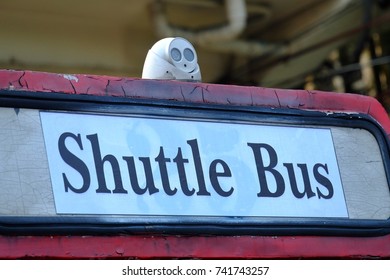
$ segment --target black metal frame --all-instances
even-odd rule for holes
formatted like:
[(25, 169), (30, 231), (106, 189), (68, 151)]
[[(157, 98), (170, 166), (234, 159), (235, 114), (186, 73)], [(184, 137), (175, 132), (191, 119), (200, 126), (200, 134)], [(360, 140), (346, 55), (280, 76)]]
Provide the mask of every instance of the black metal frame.
[[(21, 235), (32, 234), (41, 235), (54, 234), (79, 235), (83, 234), (102, 235), (135, 234), (177, 234), (200, 235), (323, 235), (346, 236), (376, 236), (390, 234), (390, 219), (384, 220), (367, 220), (339, 218), (285, 218), (251, 217), (157, 216), (81, 216), (59, 215), (50, 217), (0, 216), (0, 234), (8, 234)], [(4, 107), (89, 113), (122, 114), (162, 117), (170, 117), (203, 120), (249, 122), (253, 123), (270, 124), (329, 126), (360, 128), (367, 130), (372, 133), (378, 142), (382, 155), (388, 183), (390, 187), (390, 142), (382, 127), (371, 116), (363, 114), (330, 113), (293, 109), (287, 109), (251, 106), (241, 106), (183, 102), (157, 99), (143, 99), (105, 96), (83, 95), (74, 95), (70, 94), (12, 91), (2, 90), (0, 94), (0, 106)]]

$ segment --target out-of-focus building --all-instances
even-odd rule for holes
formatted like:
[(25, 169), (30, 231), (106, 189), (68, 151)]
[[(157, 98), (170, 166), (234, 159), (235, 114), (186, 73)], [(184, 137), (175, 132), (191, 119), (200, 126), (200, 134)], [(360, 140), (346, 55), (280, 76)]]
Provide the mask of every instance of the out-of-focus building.
[(375, 96), (388, 108), (390, 51), (390, 3), (386, 0), (303, 0), (293, 1), (275, 0), (271, 1), (257, 0), (162, 0), (158, 1), (148, 0), (105, 0), (83, 1), (16, 0), (0, 2), (0, 68), (31, 70), (64, 73), (83, 73), (118, 76), (140, 77), (145, 57), (149, 48), (161, 37), (182, 36), (191, 41), (197, 49), (203, 82), (248, 85), (281, 88), (300, 88), (357, 93)]

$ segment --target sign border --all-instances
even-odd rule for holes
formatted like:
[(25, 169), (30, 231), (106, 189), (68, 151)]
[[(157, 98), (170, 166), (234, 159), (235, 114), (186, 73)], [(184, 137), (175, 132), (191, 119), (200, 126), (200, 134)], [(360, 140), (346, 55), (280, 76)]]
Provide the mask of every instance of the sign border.
[[(150, 216), (146, 217), (100, 216), (61, 216), (48, 217), (30, 217), (0, 216), (0, 233), (39, 234), (87, 234), (150, 233), (179, 234), (260, 235), (323, 235), (376, 236), (390, 233), (390, 220), (358, 220), (343, 218), (307, 218), (221, 217), (180, 217)], [(297, 125), (315, 125), (361, 128), (369, 131), (377, 140), (382, 156), (386, 173), (388, 185), (390, 186), (390, 161), (388, 156), (390, 149), (389, 139), (381, 126), (369, 115), (358, 113), (342, 113), (301, 110), (295, 109), (259, 107), (255, 106), (233, 106), (213, 104), (183, 102), (155, 99), (140, 99), (104, 96), (80, 95), (72, 95), (57, 93), (21, 92), (15, 91), (10, 92), (0, 91), (1, 95), (2, 107), (25, 108), (54, 111), (58, 110), (71, 112), (121, 114), (135, 114), (167, 117), (171, 116), (195, 119), (211, 119), (217, 121), (250, 121), (251, 123)]]

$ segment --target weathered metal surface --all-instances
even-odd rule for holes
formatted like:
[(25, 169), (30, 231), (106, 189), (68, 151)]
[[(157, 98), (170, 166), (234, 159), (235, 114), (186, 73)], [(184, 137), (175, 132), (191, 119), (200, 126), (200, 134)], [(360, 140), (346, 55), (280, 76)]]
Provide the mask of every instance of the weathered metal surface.
[(102, 95), (135, 98), (161, 99), (191, 102), (247, 106), (258, 106), (276, 108), (286, 108), (323, 111), (331, 113), (338, 112), (367, 114), (377, 120), (388, 134), (390, 133), (390, 122), (387, 114), (382, 106), (376, 99), (362, 95), (342, 94), (316, 91), (296, 90), (275, 89), (256, 87), (245, 87), (230, 85), (224, 85), (171, 81), (143, 80), (145, 79), (86, 75), (71, 75), (24, 71), (0, 70), (0, 89), (11, 91), (16, 90), (31, 92), (56, 92), (68, 94)]
[(350, 258), (357, 259), (390, 258), (390, 236), (363, 238), (339, 237), (297, 236), (291, 237), (269, 236), (166, 236), (11, 236), (0, 236), (0, 250), (2, 259), (31, 258), (85, 259), (100, 258), (104, 259), (121, 258), (137, 259), (164, 258), (193, 258), (216, 259), (261, 259), (314, 258)]
[[(141, 259), (154, 258), (257, 258), (277, 259), (296, 258), (390, 258), (390, 236), (368, 237), (293, 236), (197, 236), (129, 235), (127, 236), (0, 236), (0, 258), (6, 259), (25, 258), (58, 258), (62, 259), (119, 258), (137, 258)], [(381, 105), (373, 98), (358, 95), (327, 93), (315, 91), (271, 89), (265, 88), (166, 81), (144, 80), (140, 79), (86, 75), (69, 75), (21, 71), (0, 70), (0, 89), (10, 94), (14, 91), (22, 91), (33, 94), (37, 92), (89, 95), (104, 95), (131, 98), (182, 101), (207, 104), (219, 104), (235, 106), (258, 106), (263, 107), (321, 111), (329, 113), (359, 113), (371, 116), (380, 124), (388, 135), (390, 134), (390, 122), (387, 114)]]

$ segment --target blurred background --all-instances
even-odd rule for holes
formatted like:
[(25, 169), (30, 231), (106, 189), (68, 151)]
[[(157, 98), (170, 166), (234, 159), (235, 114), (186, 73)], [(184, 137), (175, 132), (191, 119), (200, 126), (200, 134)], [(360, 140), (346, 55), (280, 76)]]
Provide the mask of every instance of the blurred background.
[(0, 0), (0, 69), (32, 70), (58, 73), (93, 74), (126, 77), (141, 77), (143, 64), (148, 50), (159, 38), (181, 36), (192, 42), (197, 51), (203, 82), (294, 89), (313, 89), (337, 92), (346, 92), (374, 96), (390, 113), (390, 0), (169, 0), (8, 0)]

